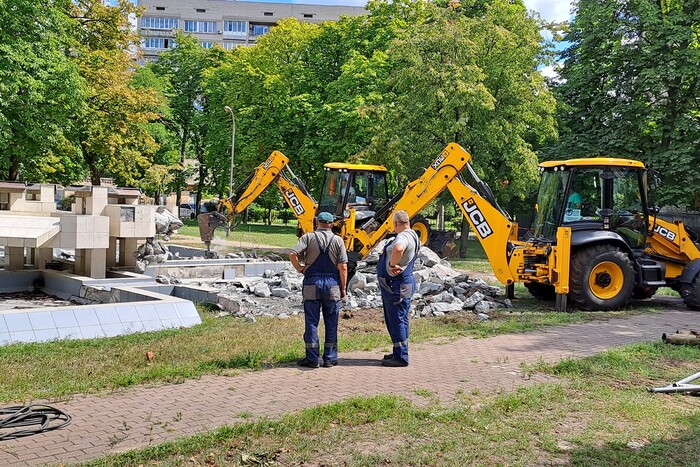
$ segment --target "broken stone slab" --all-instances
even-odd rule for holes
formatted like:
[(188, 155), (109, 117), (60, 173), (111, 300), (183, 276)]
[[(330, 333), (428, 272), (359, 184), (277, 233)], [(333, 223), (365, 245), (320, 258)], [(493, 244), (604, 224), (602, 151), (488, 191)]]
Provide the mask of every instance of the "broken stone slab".
[(422, 295), (433, 294), (442, 291), (443, 287), (439, 284), (429, 281), (427, 281), (422, 283), (418, 292)]
[(253, 291), (254, 295), (258, 296), (259, 297), (267, 298), (271, 296), (271, 292), (270, 288), (267, 284), (263, 282), (259, 282), (259, 283), (255, 285)]
[(478, 313), (477, 315), (477, 319), (480, 321), (490, 320), (490, 316), (486, 314), (482, 313)]
[(426, 306), (430, 313), (434, 314), (435, 316), (435, 312), (439, 312), (446, 313), (460, 311), (462, 308), (461, 303), (456, 302), (450, 303), (438, 302), (436, 303), (432, 303)]
[(466, 309), (473, 309), (477, 303), (481, 301), (485, 298), (484, 294), (477, 290), (471, 296), (467, 297), (463, 304), (463, 308)]
[(354, 275), (349, 282), (347, 287), (351, 291), (362, 290), (366, 287), (367, 283), (366, 277), (364, 273), (358, 271)]
[(218, 297), (218, 305), (222, 307), (225, 310), (232, 313), (238, 313), (242, 311), (242, 304), (241, 300), (237, 297), (228, 295), (221, 295), (221, 293)]
[(427, 301), (435, 303), (436, 302), (440, 302), (449, 303), (458, 302), (461, 310), (462, 302), (460, 299), (446, 291), (444, 291), (439, 293), (428, 298)]
[(256, 318), (254, 317), (252, 313), (249, 313), (245, 315), (245, 320), (250, 323), (254, 323), (256, 322)]
[(430, 249), (424, 246), (420, 250), (418, 255), (418, 259), (421, 263), (427, 267), (432, 267), (435, 265), (440, 264), (441, 260), (439, 256)]
[(474, 309), (475, 313), (480, 314), (485, 314), (491, 311), (491, 307), (488, 301), (483, 300), (475, 304)]
[(280, 298), (286, 298), (290, 296), (290, 292), (288, 289), (281, 287), (275, 287), (270, 289), (271, 295), (272, 296)]

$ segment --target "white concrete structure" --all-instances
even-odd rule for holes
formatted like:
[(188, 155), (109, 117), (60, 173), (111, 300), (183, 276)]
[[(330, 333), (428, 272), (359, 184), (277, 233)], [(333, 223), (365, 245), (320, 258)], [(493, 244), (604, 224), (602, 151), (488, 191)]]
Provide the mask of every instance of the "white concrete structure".
[(76, 250), (74, 274), (95, 278), (104, 278), (107, 266), (135, 266), (133, 255), (139, 242), (155, 235), (155, 206), (138, 205), (140, 190), (97, 186), (85, 186), (74, 191), (75, 199), (71, 212), (57, 211), (55, 201), (55, 185), (28, 185), (22, 182), (0, 182), (0, 245), (5, 247), (5, 269), (9, 271), (27, 269), (44, 269), (47, 263), (53, 259), (53, 248)]

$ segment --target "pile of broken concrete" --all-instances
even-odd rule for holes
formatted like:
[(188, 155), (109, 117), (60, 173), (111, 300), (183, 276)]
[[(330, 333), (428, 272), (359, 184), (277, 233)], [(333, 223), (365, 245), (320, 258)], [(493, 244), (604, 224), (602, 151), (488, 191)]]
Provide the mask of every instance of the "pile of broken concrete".
[[(447, 314), (464, 312), (474, 313), (479, 320), (489, 319), (494, 309), (512, 306), (510, 300), (499, 297), (502, 288), (489, 285), (480, 278), (471, 278), (463, 272), (453, 269), (450, 264), (428, 248), (422, 247), (414, 268), (416, 288), (411, 307), (411, 317), (443, 316)], [(205, 284), (198, 284), (218, 291), (219, 297), (218, 305), (224, 315), (244, 316), (251, 321), (257, 316), (276, 316), (282, 319), (303, 312), (301, 291), (303, 277), (290, 266), (287, 270), (278, 272), (269, 270), (261, 277), (243, 277), (230, 280), (218, 280)], [(382, 308), (381, 295), (376, 277), (376, 270), (381, 246), (359, 264), (356, 273), (348, 285), (348, 296), (343, 305), (344, 310), (371, 308)]]

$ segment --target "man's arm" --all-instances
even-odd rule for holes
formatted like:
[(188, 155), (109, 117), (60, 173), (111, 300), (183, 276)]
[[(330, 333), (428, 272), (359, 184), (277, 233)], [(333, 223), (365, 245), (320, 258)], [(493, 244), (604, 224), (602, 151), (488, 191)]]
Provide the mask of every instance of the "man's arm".
[(290, 260), (293, 266), (299, 273), (303, 273), (304, 271), (304, 267), (300, 262), (298, 258), (298, 256), (296, 252), (292, 251), (289, 255)]
[(339, 272), (340, 284), (341, 298), (345, 298), (346, 294), (347, 280), (347, 263), (339, 263), (337, 266)]
[(399, 274), (403, 269), (398, 265), (405, 251), (406, 246), (401, 243), (397, 242), (394, 247), (391, 255), (389, 259), (389, 270), (393, 275)]

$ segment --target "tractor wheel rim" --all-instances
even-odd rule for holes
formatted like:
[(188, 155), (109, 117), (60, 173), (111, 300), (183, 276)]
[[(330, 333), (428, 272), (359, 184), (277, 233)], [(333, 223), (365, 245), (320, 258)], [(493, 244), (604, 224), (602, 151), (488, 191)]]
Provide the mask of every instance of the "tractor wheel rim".
[(624, 283), (624, 275), (620, 266), (614, 262), (606, 261), (594, 266), (589, 275), (589, 287), (591, 291), (597, 298), (605, 300), (611, 299), (617, 296), (622, 290)]
[(422, 245), (424, 245), (427, 243), (429, 234), (427, 226), (421, 223), (417, 223), (412, 226), (412, 228), (418, 235)]

